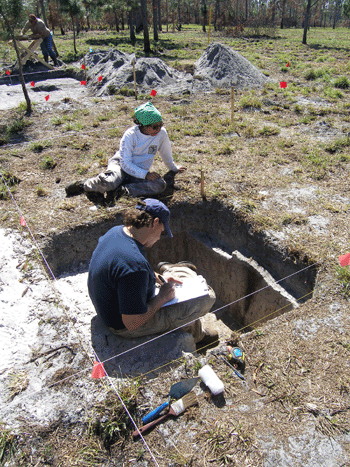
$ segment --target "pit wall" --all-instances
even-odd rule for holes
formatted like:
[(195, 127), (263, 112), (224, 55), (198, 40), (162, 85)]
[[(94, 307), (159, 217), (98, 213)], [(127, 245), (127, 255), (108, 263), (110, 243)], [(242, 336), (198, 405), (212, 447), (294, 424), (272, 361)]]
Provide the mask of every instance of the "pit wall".
[[(210, 250), (218, 249), (231, 257), (228, 261), (236, 264), (230, 270), (239, 267), (239, 258), (231, 252), (237, 251), (246, 258), (254, 261), (268, 273), (276, 281), (289, 277), (280, 284), (285, 291), (301, 302), (311, 298), (317, 271), (315, 267), (304, 270), (308, 265), (306, 261), (301, 261), (297, 256), (289, 257), (287, 252), (272, 243), (266, 234), (253, 232), (252, 226), (245, 223), (233, 209), (224, 206), (217, 201), (211, 202), (199, 202), (194, 204), (180, 203), (170, 207), (171, 213), (171, 228), (175, 237), (184, 236), (184, 241), (162, 238), (148, 253), (153, 265), (157, 260), (174, 262), (184, 260), (194, 261), (216, 288), (220, 295), (225, 296), (225, 290), (232, 288), (234, 283), (243, 283), (239, 298), (244, 295), (259, 283), (251, 268), (246, 267), (247, 271), (232, 277), (232, 272), (226, 271), (227, 264), (223, 264), (213, 256), (207, 261), (203, 248)], [(58, 232), (42, 241), (41, 248), (53, 272), (57, 276), (89, 261), (100, 237), (112, 227), (122, 223), (121, 215), (117, 214), (116, 219), (81, 225), (69, 230)], [(236, 307), (240, 307), (239, 315), (246, 304), (241, 303)], [(245, 302), (255, 300), (255, 298), (247, 298)], [(228, 276), (224, 281), (217, 278)], [(195, 241), (200, 242), (201, 248)]]
[(239, 328), (243, 326), (250, 330), (254, 327), (255, 322), (260, 323), (284, 313), (298, 306), (296, 300), (274, 281), (270, 274), (266, 271), (253, 260), (247, 258), (236, 250), (230, 255), (218, 248), (212, 248), (188, 233), (184, 232), (175, 235), (171, 240), (163, 239), (148, 251), (147, 256), (154, 269), (160, 261), (176, 262), (181, 260), (193, 262), (197, 268), (197, 272), (205, 277), (208, 283), (214, 290), (217, 297), (217, 301), (212, 310), (218, 310), (222, 305), (226, 305), (215, 314), (220, 318), (231, 328)]

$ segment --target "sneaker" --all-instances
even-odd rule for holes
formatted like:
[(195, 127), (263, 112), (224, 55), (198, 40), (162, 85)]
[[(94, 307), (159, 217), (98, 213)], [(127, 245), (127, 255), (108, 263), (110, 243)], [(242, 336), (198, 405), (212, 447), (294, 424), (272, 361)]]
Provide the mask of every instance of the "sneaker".
[(86, 192), (86, 195), (89, 200), (90, 201), (96, 205), (106, 205), (106, 201), (103, 193), (97, 192)]
[(178, 266), (187, 267), (196, 272), (197, 272), (197, 268), (196, 267), (193, 263), (185, 261), (181, 261), (177, 263), (162, 262), (158, 263), (157, 268), (157, 269), (161, 275), (162, 274), (172, 266)]
[(77, 181), (67, 185), (65, 188), (66, 194), (68, 197), (73, 196), (75, 196), (84, 193), (84, 182), (82, 181)]
[(203, 330), (204, 335), (202, 339), (195, 344), (200, 347), (207, 346), (215, 344), (218, 345), (219, 343), (219, 334), (217, 330), (213, 327), (206, 326)]

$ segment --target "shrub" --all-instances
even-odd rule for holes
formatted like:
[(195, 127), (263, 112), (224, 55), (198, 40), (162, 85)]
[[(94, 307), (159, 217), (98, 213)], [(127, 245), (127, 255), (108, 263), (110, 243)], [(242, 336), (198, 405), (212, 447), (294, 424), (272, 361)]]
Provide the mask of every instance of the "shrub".
[(349, 77), (343, 76), (338, 78), (333, 82), (334, 87), (342, 89), (348, 89), (350, 86), (350, 82), (348, 78)]

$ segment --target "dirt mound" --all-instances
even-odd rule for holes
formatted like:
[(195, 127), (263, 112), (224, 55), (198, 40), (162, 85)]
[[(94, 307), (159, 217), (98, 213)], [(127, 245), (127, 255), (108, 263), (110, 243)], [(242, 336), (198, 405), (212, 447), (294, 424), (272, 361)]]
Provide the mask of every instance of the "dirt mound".
[[(160, 95), (191, 94), (201, 92), (211, 92), (218, 88), (234, 86), (238, 88), (249, 88), (260, 87), (269, 80), (246, 59), (230, 48), (219, 43), (210, 44), (195, 65), (195, 72), (194, 76), (188, 73), (178, 71), (168, 66), (160, 58), (137, 58), (135, 64), (135, 69), (137, 89), (139, 93), (148, 93), (154, 88)], [(89, 69), (90, 82), (98, 96), (113, 94), (124, 88), (134, 90), (133, 62), (135, 54), (128, 55), (115, 49), (107, 51), (98, 51), (87, 54), (85, 59)]]
[(212, 43), (206, 49), (200, 58), (194, 63), (195, 69), (194, 78), (198, 77), (203, 78), (209, 81), (213, 87), (220, 88), (233, 86), (240, 89), (245, 88), (252, 88), (261, 87), (269, 79), (247, 60), (238, 53), (229, 47), (219, 43)]
[[(103, 51), (92, 52), (86, 55), (86, 62), (89, 67), (89, 75), (92, 80), (92, 86), (96, 88), (96, 94), (99, 96), (113, 94), (119, 91), (123, 88), (134, 89), (133, 65), (134, 54), (129, 55), (115, 49), (103, 52)], [(155, 89), (163, 95), (178, 93), (187, 93), (191, 92), (193, 78), (190, 74), (180, 72), (168, 66), (159, 58), (137, 58), (135, 64), (135, 69), (137, 89), (139, 93), (149, 92), (150, 90)], [(101, 82), (97, 79), (102, 76)]]

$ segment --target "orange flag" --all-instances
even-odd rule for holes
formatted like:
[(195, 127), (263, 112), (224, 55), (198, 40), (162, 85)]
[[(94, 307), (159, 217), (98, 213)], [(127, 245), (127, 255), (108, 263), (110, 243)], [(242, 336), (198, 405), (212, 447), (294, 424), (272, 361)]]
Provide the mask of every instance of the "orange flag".
[(101, 363), (94, 361), (94, 365), (91, 376), (92, 378), (97, 379), (104, 377), (106, 375), (102, 361)]
[(350, 265), (350, 253), (348, 253), (339, 257), (339, 262), (341, 266), (341, 267), (348, 266)]
[(20, 225), (22, 226), (26, 226), (26, 222), (23, 216), (21, 216), (20, 221)]

